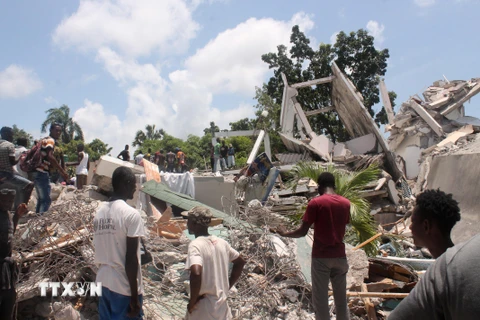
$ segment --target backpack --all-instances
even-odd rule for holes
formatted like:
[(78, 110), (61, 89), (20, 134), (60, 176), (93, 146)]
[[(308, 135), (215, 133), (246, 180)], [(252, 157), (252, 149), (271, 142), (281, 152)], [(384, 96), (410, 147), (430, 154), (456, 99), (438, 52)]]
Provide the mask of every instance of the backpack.
[(30, 172), (35, 171), (35, 169), (41, 165), (43, 161), (43, 157), (41, 152), (42, 140), (41, 140), (36, 144), (38, 145), (33, 146), (28, 152), (24, 152), (21, 156), (19, 160), (19, 166), (22, 171), (26, 172)]

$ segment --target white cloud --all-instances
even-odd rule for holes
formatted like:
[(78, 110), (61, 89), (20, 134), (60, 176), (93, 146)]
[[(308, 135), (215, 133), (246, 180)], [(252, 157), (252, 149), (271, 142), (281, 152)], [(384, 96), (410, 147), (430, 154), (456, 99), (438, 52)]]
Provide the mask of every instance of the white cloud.
[(61, 105), (60, 104), (58, 100), (51, 96), (47, 96), (49, 97), (44, 98), (45, 103), (46, 103), (53, 106), (57, 107)]
[(96, 74), (83, 74), (81, 78), (81, 83), (83, 84), (87, 84), (94, 81), (98, 79), (98, 75)]
[(369, 33), (374, 37), (377, 44), (381, 46), (384, 42), (385, 38), (383, 34), (385, 29), (385, 26), (376, 21), (372, 20), (370, 20), (367, 24), (366, 28)]
[(336, 42), (337, 37), (339, 33), (339, 31), (338, 31), (334, 33), (330, 36), (330, 44), (334, 45)]
[[(261, 61), (261, 54), (276, 51), (276, 46), (283, 43), (288, 46), (292, 26), (298, 24), (303, 31), (311, 30), (314, 24), (311, 17), (304, 13), (297, 13), (288, 21), (280, 21), (268, 18), (259, 19), (251, 18), (233, 28), (222, 32), (186, 60), (183, 69), (171, 72), (167, 78), (162, 77), (160, 68), (168, 63), (167, 56), (185, 48), (199, 26), (191, 18), (194, 8), (205, 1), (183, 2), (179, 0), (163, 1), (169, 5), (170, 14), (174, 13), (173, 6), (184, 13), (181, 23), (176, 21), (170, 25), (163, 20), (160, 24), (170, 32), (160, 34), (153, 40), (149, 37), (142, 39), (142, 32), (134, 37), (119, 38), (109, 25), (117, 25), (124, 20), (127, 26), (118, 26), (123, 29), (129, 27), (135, 30), (148, 30), (150, 34), (160, 26), (155, 23), (167, 13), (159, 12), (157, 1), (151, 0), (152, 7), (148, 7), (146, 0), (135, 2), (131, 0), (97, 2), (89, 0), (82, 1), (78, 11), (58, 25), (53, 37), (55, 43), (61, 47), (71, 47), (81, 52), (95, 52), (95, 59), (119, 84), (126, 91), (127, 100), (124, 107), (118, 106), (110, 114), (101, 104), (86, 100), (83, 107), (76, 111), (74, 117), (83, 127), (87, 141), (97, 136), (115, 148), (112, 153), (119, 152), (124, 145), (131, 143), (137, 130), (144, 128), (146, 124), (153, 124), (180, 138), (186, 138), (188, 134), (202, 135), (204, 130), (212, 120), (222, 128), (229, 128), (229, 122), (254, 116), (253, 100), (254, 88), (262, 84), (270, 72), (267, 65)], [(214, 105), (214, 94), (221, 93), (243, 94), (246, 100), (227, 110)], [(145, 11), (149, 11), (146, 19), (141, 15)], [(127, 15), (124, 10), (133, 11)], [(155, 19), (149, 13), (157, 15)], [(159, 50), (163, 51), (161, 55), (157, 54)]]
[(12, 64), (2, 71), (0, 71), (0, 98), (18, 98), (22, 97), (27, 96), (41, 89), (42, 87), (42, 83), (34, 71), (17, 65)]
[(214, 93), (238, 93), (253, 96), (255, 86), (259, 86), (263, 82), (265, 75), (269, 72), (268, 65), (261, 60), (261, 55), (270, 52), (276, 52), (276, 47), (280, 44), (288, 45), (292, 27), (298, 24), (302, 31), (308, 31), (313, 28), (314, 24), (310, 16), (303, 13), (297, 13), (288, 21), (280, 21), (268, 18), (260, 19), (251, 18), (232, 29), (227, 29), (219, 34), (205, 46), (197, 51), (194, 55), (188, 58), (185, 63), (186, 69), (172, 72), (170, 78), (172, 82), (189, 80), (202, 84)]
[(82, 51), (97, 50), (102, 47), (107, 46), (129, 56), (147, 56), (154, 52), (162, 54), (167, 53), (183, 52), (188, 46), (189, 41), (194, 37), (199, 26), (192, 18), (190, 9), (184, 1), (172, 0), (82, 0), (78, 9), (75, 13), (61, 22), (54, 32), (53, 37), (53, 42), (63, 48), (74, 47)]
[[(92, 102), (85, 98), (84, 106), (79, 109), (77, 109), (73, 116), (73, 120), (79, 123), (85, 135), (85, 141), (90, 142), (96, 138), (100, 138), (102, 141), (115, 145), (119, 148), (121, 144), (125, 145), (126, 144), (122, 137), (123, 127), (121, 122), (116, 115), (112, 115), (106, 114), (102, 105), (101, 104)], [(92, 119), (96, 119), (93, 122)]]
[(436, 0), (414, 0), (414, 4), (420, 7), (427, 7), (431, 6), (435, 4)]

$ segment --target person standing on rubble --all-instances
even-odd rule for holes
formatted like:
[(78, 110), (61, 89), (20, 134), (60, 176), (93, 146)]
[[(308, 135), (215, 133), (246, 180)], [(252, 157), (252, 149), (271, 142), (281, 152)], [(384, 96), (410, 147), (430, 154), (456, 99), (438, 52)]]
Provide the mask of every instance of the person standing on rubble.
[(350, 319), (347, 303), (346, 288), (346, 276), (349, 268), (346, 257), (345, 246), (343, 242), (346, 226), (350, 221), (350, 201), (335, 193), (335, 178), (332, 173), (324, 172), (318, 176), (318, 189), (319, 195), (311, 200), (302, 219), (302, 224), (297, 230), (288, 232), (281, 227), (276, 230), (281, 237), (298, 238), (306, 236), (312, 224), (314, 225), (311, 272), (312, 272), (312, 298), (317, 320), (330, 319), (328, 300), (329, 279), (331, 281), (336, 309), (336, 320), (343, 320)]
[(161, 150), (155, 153), (155, 163), (157, 164), (159, 171), (160, 172), (165, 171), (165, 157), (164, 152), (165, 151)]
[[(212, 215), (208, 208), (198, 206), (181, 214), (189, 218), (187, 224), (189, 233), (195, 235), (195, 239), (189, 244), (186, 264), (185, 269), (190, 271), (190, 299), (187, 308), (186, 320), (227, 320), (232, 319), (231, 311), (227, 303), (228, 292), (238, 280), (242, 272), (246, 262), (243, 257), (224, 240), (208, 233), (208, 227), (211, 221)], [(230, 261), (233, 265), (230, 277), (228, 275)]]
[(221, 157), (220, 150), (221, 146), (220, 142), (220, 138), (217, 138), (216, 141), (217, 142), (214, 147), (214, 172), (220, 171), (221, 169), (220, 159)]
[(169, 151), (166, 156), (167, 166), (167, 172), (174, 172), (175, 165), (176, 159), (175, 153), (174, 153), (171, 151)]
[(10, 211), (15, 200), (16, 191), (12, 189), (1, 189), (0, 192), (0, 319), (5, 320), (16, 319), (15, 315), (16, 293), (16, 287), (18, 271), (18, 267), (12, 257), (13, 241), (13, 237), (19, 220), (28, 210), (25, 203), (20, 204), (15, 210), (13, 217)]
[(118, 154), (117, 158), (122, 160), (125, 161), (130, 161), (129, 145), (125, 145), (125, 149)]
[(135, 164), (137, 165), (141, 165), (144, 158), (143, 152), (140, 150), (135, 158)]
[(28, 143), (28, 139), (23, 137), (17, 139), (16, 143), (15, 154), (15, 161), (17, 161), (17, 163), (13, 168), (15, 172), (26, 179), (28, 179), (28, 173), (22, 170), (20, 167), (19, 161), (22, 156), (28, 153), (28, 148), (27, 150)]
[(19, 206), (22, 203), (28, 203), (29, 200), (34, 187), (34, 184), (26, 178), (15, 172), (13, 167), (17, 164), (20, 157), (16, 158), (15, 149), (13, 142), (13, 129), (9, 127), (4, 127), (0, 129), (1, 138), (0, 143), (0, 181), (10, 186), (15, 189), (17, 194), (15, 198), (15, 208)]
[(430, 189), (425, 191), (416, 197), (416, 204), (411, 219), (411, 223), (410, 227), (414, 243), (418, 247), (426, 247), (435, 259), (443, 254), (447, 249), (454, 246), (451, 236), (451, 231), (456, 223), (460, 220), (460, 209), (456, 200), (454, 200), (452, 194), (447, 194), (439, 189), (435, 190)]
[(178, 150), (176, 156), (178, 162), (177, 167), (177, 172), (182, 173), (183, 173), (186, 171), (186, 167), (185, 160), (186, 156), (184, 152), (180, 149), (182, 148), (178, 148)]
[(89, 166), (89, 155), (83, 150), (85, 149), (83, 144), (78, 144), (77, 147), (77, 162), (67, 163), (67, 166), (77, 166), (76, 169), (76, 179), (77, 189), (83, 189), (83, 186), (87, 185), (87, 181)]
[(40, 142), (40, 146), (41, 160), (39, 164), (36, 168), (33, 174), (34, 182), (38, 200), (36, 210), (37, 213), (42, 213), (47, 212), (51, 204), (51, 200), (50, 195), (51, 191), (50, 180), (50, 170), (55, 167), (66, 182), (70, 179), (67, 173), (56, 159), (54, 155), (55, 147), (55, 142), (60, 138), (62, 131), (62, 125), (54, 123), (50, 127), (50, 136), (43, 138)]
[(126, 201), (133, 198), (136, 188), (136, 181), (135, 176), (131, 169), (126, 167), (118, 167), (112, 174), (113, 195), (108, 202), (103, 203), (96, 213), (93, 223), (94, 231), (94, 238), (95, 262), (98, 267), (96, 281), (102, 283), (102, 295), (99, 300), (98, 308), (100, 320), (115, 319), (142, 319), (143, 287), (140, 260), (141, 262), (140, 238), (145, 236), (144, 224), (139, 212), (128, 205)]
[(225, 143), (225, 140), (223, 140), (222, 143), (222, 145), (220, 149), (221, 162), (221, 166), (223, 170), (227, 169), (228, 168), (227, 163), (228, 152), (228, 148)]
[(227, 164), (229, 168), (231, 168), (235, 167), (235, 149), (232, 144), (229, 144), (228, 155), (228, 160)]

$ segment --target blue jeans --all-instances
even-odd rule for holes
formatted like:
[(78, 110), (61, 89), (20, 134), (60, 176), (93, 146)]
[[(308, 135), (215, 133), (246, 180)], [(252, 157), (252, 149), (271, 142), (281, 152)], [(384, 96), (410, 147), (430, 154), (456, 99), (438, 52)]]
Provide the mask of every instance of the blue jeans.
[[(131, 318), (127, 316), (130, 306), (130, 296), (125, 296), (110, 290), (106, 287), (102, 287), (102, 295), (99, 299), (99, 303), (98, 307), (99, 315), (100, 320), (142, 320), (144, 315), (142, 308), (140, 309), (140, 315), (134, 318)], [(139, 294), (139, 298), (140, 306), (142, 307), (143, 303), (143, 296)]]
[(31, 185), (28, 189), (28, 186), (32, 183), (29, 180), (17, 174), (8, 172), (0, 171), (0, 181), (3, 177), (7, 179), (3, 180), (2, 188), (11, 186), (16, 192), (14, 206), (13, 211), (22, 203), (28, 203), (31, 193), (32, 189)]
[(49, 173), (45, 172), (40, 172), (38, 171), (33, 173), (35, 187), (37, 195), (38, 200), (36, 208), (36, 213), (42, 213), (47, 212), (51, 204), (51, 200), (50, 196), (51, 190)]

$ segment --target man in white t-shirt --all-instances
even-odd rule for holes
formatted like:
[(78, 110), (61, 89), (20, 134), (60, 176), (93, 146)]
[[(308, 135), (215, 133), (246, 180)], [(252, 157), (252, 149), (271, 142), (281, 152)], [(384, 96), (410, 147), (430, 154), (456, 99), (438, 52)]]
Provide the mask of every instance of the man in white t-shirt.
[(81, 143), (77, 145), (77, 162), (70, 162), (65, 165), (70, 166), (76, 166), (76, 183), (77, 189), (83, 189), (84, 186), (87, 185), (88, 172), (90, 167), (89, 164), (89, 154), (85, 152), (85, 145)]
[(99, 300), (99, 313), (100, 319), (142, 319), (143, 287), (140, 260), (140, 237), (145, 236), (144, 224), (139, 212), (126, 203), (126, 199), (132, 199), (136, 188), (136, 180), (132, 170), (126, 167), (119, 167), (113, 172), (112, 181), (114, 196), (101, 205), (94, 218), (94, 237), (95, 259), (98, 269), (96, 281), (102, 283), (102, 295)]
[[(190, 210), (181, 214), (188, 217), (188, 221), (187, 226), (190, 234), (194, 234), (196, 238), (189, 244), (187, 259), (185, 268), (190, 271), (190, 299), (186, 319), (191, 320), (221, 320), (232, 319), (231, 311), (227, 303), (228, 292), (240, 277), (246, 262), (240, 254), (229, 245), (226, 241), (208, 233), (208, 226), (211, 221), (212, 215), (209, 209), (204, 207), (195, 207)], [(233, 268), (229, 278), (229, 263), (233, 261)]]

